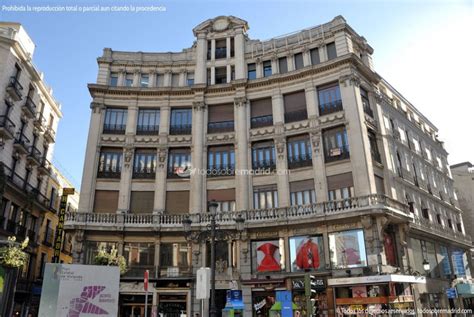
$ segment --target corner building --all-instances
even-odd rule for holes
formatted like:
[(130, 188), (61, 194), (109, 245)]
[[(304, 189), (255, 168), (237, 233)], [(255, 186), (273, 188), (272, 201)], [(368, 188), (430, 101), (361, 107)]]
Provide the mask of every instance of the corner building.
[[(245, 231), (233, 239), (219, 242), (217, 248), (217, 302), (219, 311), (224, 307), (226, 290), (236, 288), (242, 289), (245, 307), (244, 316), (268, 316), (277, 290), (291, 290), (294, 302), (301, 307), (302, 316), (307, 316), (303, 284), (305, 271), (316, 275), (321, 287), (316, 297), (316, 304), (322, 316), (333, 316), (344, 308), (411, 308), (456, 307), (461, 304), (447, 298), (444, 291), (454, 278), (470, 278), (466, 260), (471, 238), (465, 234), (447, 162), (447, 153), (438, 139), (436, 127), (374, 70), (371, 57), (373, 48), (339, 16), (327, 23), (266, 41), (252, 40), (247, 34), (248, 22), (232, 16), (221, 16), (204, 22), (193, 29), (196, 40), (192, 47), (176, 53), (119, 52), (107, 48), (99, 59), (97, 83), (88, 85), (92, 97), (90, 126), (78, 213), (68, 214), (66, 226), (74, 236), (75, 262), (90, 263), (99, 248), (115, 245), (128, 261), (129, 271), (121, 278), (120, 315), (144, 314), (143, 270), (149, 269), (153, 288), (149, 301), (164, 316), (208, 316), (209, 302), (196, 299), (195, 273), (199, 267), (210, 266), (209, 245), (186, 242), (181, 221), (190, 216), (193, 230), (204, 230), (210, 219), (206, 214), (208, 200), (219, 202), (218, 221), (222, 229), (236, 230), (234, 219), (240, 213), (245, 220)], [(196, 169), (187, 174), (184, 167), (189, 165)]]

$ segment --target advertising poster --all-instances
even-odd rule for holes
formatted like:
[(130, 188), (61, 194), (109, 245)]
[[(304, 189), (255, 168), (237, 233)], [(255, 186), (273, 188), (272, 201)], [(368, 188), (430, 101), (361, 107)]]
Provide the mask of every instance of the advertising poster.
[(333, 267), (360, 267), (366, 265), (366, 255), (364, 238), (362, 229), (333, 233), (329, 235), (329, 239), (331, 259)]
[(281, 254), (282, 250), (280, 250), (279, 240), (272, 240), (268, 241), (257, 241), (253, 242), (253, 248), (255, 256), (255, 268), (257, 272), (281, 271), (281, 262), (282, 261)]
[(45, 269), (41, 296), (39, 317), (74, 317), (100, 315), (101, 316), (117, 316), (120, 275), (118, 267), (108, 266), (78, 265), (47, 263)]
[(295, 272), (297, 271), (316, 270), (325, 269), (324, 251), (324, 247), (323, 240), (322, 236), (302, 236), (298, 237), (293, 237), (289, 239), (290, 245), (291, 267), (291, 271)]

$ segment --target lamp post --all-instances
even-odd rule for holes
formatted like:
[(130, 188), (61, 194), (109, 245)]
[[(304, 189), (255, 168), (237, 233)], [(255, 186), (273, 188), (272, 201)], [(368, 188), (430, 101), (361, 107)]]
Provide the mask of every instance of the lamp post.
[(422, 264), (423, 266), (423, 268), (426, 274), (428, 274), (430, 271), (430, 263), (425, 259), (424, 259)]
[(194, 232), (192, 232), (192, 221), (188, 215), (182, 222), (186, 239), (187, 241), (200, 242), (210, 242), (211, 252), (211, 278), (210, 308), (209, 315), (211, 317), (216, 317), (217, 315), (215, 296), (215, 288), (216, 280), (215, 276), (216, 270), (215, 247), (216, 241), (223, 240), (227, 240), (230, 238), (234, 238), (236, 232), (240, 234), (244, 229), (244, 218), (239, 214), (234, 219), (236, 226), (236, 230), (234, 231), (220, 229), (216, 219), (218, 203), (214, 200), (208, 203), (208, 208), (210, 216), (210, 221), (205, 230)]

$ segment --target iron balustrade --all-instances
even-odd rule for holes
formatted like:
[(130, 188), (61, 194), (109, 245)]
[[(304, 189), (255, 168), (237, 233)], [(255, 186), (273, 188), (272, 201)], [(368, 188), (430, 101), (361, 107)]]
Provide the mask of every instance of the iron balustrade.
[(37, 115), (36, 114), (36, 109), (37, 109), (36, 105), (30, 97), (27, 97), (24, 106), (32, 115), (33, 116)]
[(191, 124), (183, 124), (179, 125), (171, 125), (170, 128), (169, 134), (172, 135), (187, 135), (191, 134)]
[(231, 176), (235, 176), (235, 165), (233, 164), (219, 164), (221, 165), (217, 165), (209, 166), (207, 172), (207, 177)]
[(331, 113), (338, 112), (343, 110), (342, 100), (335, 100), (337, 101), (321, 104), (319, 106), (319, 114), (322, 115), (326, 115)]
[(342, 146), (329, 149), (326, 149), (325, 154), (325, 162), (327, 163), (350, 158), (350, 154), (348, 145), (344, 145)]
[(215, 59), (222, 59), (227, 57), (227, 48), (223, 47), (225, 48), (215, 48)]
[(288, 168), (290, 168), (290, 169), (303, 167), (312, 166), (312, 156), (309, 154), (305, 154), (303, 155), (297, 155), (289, 156), (288, 159)]
[(307, 119), (307, 110), (305, 109), (300, 109), (302, 110), (298, 110), (290, 112), (285, 112), (284, 116), (285, 118), (285, 123), (287, 123), (305, 120)]
[(212, 122), (208, 123), (208, 133), (228, 132), (230, 132), (234, 131), (234, 123), (233, 119), (228, 121)]
[(135, 179), (154, 179), (156, 174), (155, 169), (147, 168), (143, 169), (134, 169), (133, 172), (132, 177)]
[(11, 75), (9, 83), (7, 88), (12, 89), (15, 94), (16, 94), (18, 99), (21, 99), (22, 95), (21, 91), (23, 90), (23, 86), (20, 83), (17, 77)]
[(111, 170), (105, 171), (101, 171), (99, 170), (97, 174), (97, 177), (99, 178), (103, 178), (120, 179), (121, 177), (121, 171), (109, 171)]
[(30, 141), (23, 133), (19, 133), (18, 132), (17, 137), (15, 140), (15, 144), (21, 145), (25, 150), (26, 151), (28, 151), (28, 147), (27, 146), (30, 142)]
[(29, 156), (33, 158), (38, 161), (37, 162), (41, 163), (42, 159), (42, 155), (40, 151), (34, 146), (32, 146), (30, 147)]
[(251, 128), (256, 128), (268, 126), (272, 126), (273, 124), (273, 116), (271, 115), (263, 115), (265, 116), (252, 117), (251, 120)]
[(411, 225), (412, 226), (420, 230), (434, 234), (444, 237), (448, 236), (458, 241), (466, 243), (471, 245), (471, 236), (463, 233), (454, 231), (454, 229), (448, 226), (444, 226), (435, 222), (433, 222), (428, 219), (418, 216), (414, 216), (414, 220)]
[(104, 134), (124, 134), (126, 129), (126, 125), (124, 124), (104, 124), (103, 131)]
[(271, 170), (275, 170), (276, 168), (276, 162), (274, 159), (270, 159), (268, 160), (260, 160), (254, 161), (252, 162), (252, 166), (253, 170), (266, 170), (270, 169)]
[(138, 125), (137, 128), (136, 134), (139, 135), (158, 135), (159, 133), (159, 125)]
[(10, 120), (8, 116), (3, 115), (1, 116), (0, 117), (0, 128), (2, 128), (5, 130), (12, 136), (15, 134), (15, 129), (16, 125)]
[(365, 106), (364, 108), (364, 112), (372, 118), (374, 118), (374, 114), (372, 109), (368, 106)]

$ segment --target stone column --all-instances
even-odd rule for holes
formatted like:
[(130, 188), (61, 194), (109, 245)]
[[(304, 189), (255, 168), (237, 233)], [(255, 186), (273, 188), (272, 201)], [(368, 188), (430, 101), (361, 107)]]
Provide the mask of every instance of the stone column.
[(287, 55), (287, 64), (288, 72), (290, 72), (296, 69), (295, 66), (294, 59), (293, 55)]
[(231, 74), (231, 67), (232, 67), (229, 63), (226, 67), (227, 81), (227, 83), (230, 83), (232, 81)]
[(151, 70), (149, 74), (149, 87), (157, 87), (158, 85), (157, 77), (158, 75), (156, 70)]
[(167, 105), (168, 106), (164, 106), (160, 107), (160, 122), (159, 131), (160, 135), (166, 134), (166, 137), (169, 131), (170, 121), (170, 116), (171, 110), (169, 106)]
[(205, 33), (198, 33), (197, 36), (196, 58), (195, 77), (195, 84), (205, 84), (207, 79), (207, 71), (206, 67), (207, 55), (207, 42)]
[(181, 70), (180, 71), (179, 75), (178, 86), (182, 87), (185, 86), (186, 86), (186, 71), (187, 70), (183, 69)]
[(119, 190), (119, 195), (118, 208), (117, 213), (127, 213), (129, 209), (131, 192), (131, 184), (133, 168), (133, 162), (134, 150), (133, 143), (128, 142), (123, 151), (123, 160)]
[(341, 77), (339, 81), (342, 100), (345, 113), (346, 119), (350, 124), (346, 125), (352, 170), (355, 195), (360, 196), (376, 193), (374, 175), (367, 130), (362, 103), (359, 90), (360, 80), (355, 74), (351, 74)]
[(235, 76), (236, 80), (243, 79), (247, 78), (246, 77), (245, 70), (245, 43), (244, 32), (243, 28), (240, 28), (236, 30), (236, 34), (234, 38), (235, 52)]
[[(249, 169), (248, 154), (248, 150), (249, 126), (247, 118), (248, 118), (249, 101), (244, 97), (238, 97), (234, 99), (234, 105), (236, 140), (236, 146), (235, 150), (236, 156), (236, 167), (237, 171), (246, 171)], [(249, 194), (248, 189), (250, 185), (249, 179), (249, 175), (242, 173), (238, 173), (235, 177), (236, 181), (236, 210), (240, 211), (249, 209)]]
[(212, 39), (211, 42), (211, 60), (214, 61), (215, 59), (215, 51), (216, 43), (215, 39)]
[(213, 66), (210, 68), (211, 72), (210, 84), (213, 85), (215, 84), (215, 67)]
[(172, 71), (170, 70), (166, 70), (164, 76), (164, 85), (162, 86), (167, 87), (171, 87), (172, 83)]
[(320, 59), (320, 63), (322, 63), (328, 60), (327, 49), (326, 44), (324, 44), (319, 47), (318, 51)]
[(132, 86), (135, 87), (140, 87), (140, 79), (141, 73), (139, 69), (135, 69), (134, 72), (133, 82)]
[(166, 192), (167, 170), (167, 164), (168, 150), (166, 146), (160, 145), (157, 150), (157, 164), (155, 176), (155, 184), (158, 186), (155, 186), (154, 199), (154, 206), (153, 213), (156, 214), (161, 213), (165, 211), (166, 203)]
[(190, 213), (196, 213), (201, 212), (205, 203), (206, 195), (205, 183), (206, 177), (198, 172), (204, 168), (203, 164), (204, 160), (203, 161), (205, 138), (205, 134), (204, 117), (207, 113), (206, 104), (202, 101), (193, 102), (192, 127), (192, 140), (191, 155), (192, 167), (197, 169), (197, 171), (191, 175), (190, 184), (191, 182), (190, 203)]
[(91, 114), (88, 137), (85, 156), (81, 187), (81, 191), (78, 209), (79, 212), (93, 212), (93, 208), (95, 191), (96, 176), (99, 156), (100, 151), (99, 144), (103, 121), (103, 117), (105, 117), (105, 107), (102, 103), (96, 102), (92, 102), (90, 106), (91, 110)]
[(258, 58), (256, 62), (256, 77), (258, 78), (262, 78), (263, 76), (263, 64), (260, 58)]
[(307, 82), (305, 86), (305, 94), (308, 118), (314, 118), (318, 116), (318, 101), (316, 92), (316, 88), (312, 82)]
[(124, 86), (125, 84), (126, 71), (123, 69), (122, 68), (119, 72), (118, 82), (118, 86)]
[(139, 106), (135, 105), (129, 107), (127, 113), (126, 133), (127, 136), (132, 136), (132, 137), (136, 134), (137, 116), (138, 111), (138, 107)]
[(283, 97), (279, 90), (275, 89), (272, 93), (272, 107), (273, 121), (274, 125), (278, 124), (279, 123), (283, 124), (284, 122), (284, 106)]
[(310, 52), (308, 48), (305, 48), (303, 52), (303, 62), (305, 67), (311, 65), (311, 59)]
[(275, 56), (273, 56), (271, 60), (272, 74), (277, 74), (279, 73), (278, 64), (278, 58)]
[(226, 40), (226, 58), (229, 59), (231, 58), (231, 37), (227, 37)]
[[(274, 139), (276, 154), (276, 167), (278, 171), (288, 171), (287, 157), (287, 153), (286, 140), (283, 134), (283, 126), (281, 123), (278, 129), (280, 133), (275, 133), (275, 139)], [(289, 177), (287, 173), (280, 173), (277, 177), (278, 201), (278, 207), (286, 207), (290, 206), (290, 196), (289, 181)]]

